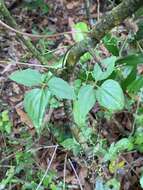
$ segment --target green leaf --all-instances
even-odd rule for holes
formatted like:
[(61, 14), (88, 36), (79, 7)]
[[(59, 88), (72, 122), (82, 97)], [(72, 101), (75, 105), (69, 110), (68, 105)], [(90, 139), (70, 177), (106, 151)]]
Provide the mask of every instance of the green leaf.
[(115, 160), (119, 153), (120, 153), (126, 150), (126, 151), (130, 151), (133, 150), (134, 146), (131, 139), (125, 138), (124, 138), (120, 140), (115, 144), (116, 143), (112, 143), (108, 149), (108, 150), (107, 154), (106, 152), (103, 159), (105, 163), (106, 162), (110, 160), (111, 162), (111, 160)]
[(141, 53), (142, 54), (137, 54), (129, 55), (125, 57), (121, 58), (116, 61), (116, 64), (124, 64), (128, 65), (135, 66), (138, 64), (142, 64), (143, 62), (143, 54)]
[(105, 186), (107, 189), (108, 190), (120, 190), (120, 185), (121, 187), (119, 180), (118, 182), (115, 178), (111, 178), (113, 179), (108, 180)]
[(75, 155), (79, 155), (77, 154), (81, 151), (81, 147), (79, 143), (73, 138), (68, 138), (61, 143), (61, 144), (64, 148), (68, 150), (72, 150), (74, 154)]
[(12, 128), (12, 126), (10, 122), (8, 122), (8, 123), (4, 125), (5, 129), (5, 131), (9, 134), (11, 134)]
[(6, 186), (10, 183), (11, 183), (12, 180), (15, 174), (15, 167), (13, 166), (11, 166), (10, 169), (8, 169), (6, 173), (5, 178), (1, 180), (0, 185), (0, 189), (2, 190), (6, 189)]
[(80, 57), (80, 61), (82, 65), (83, 64), (92, 59), (92, 55), (88, 52), (86, 53), (84, 53), (84, 55)]
[(77, 32), (76, 31), (73, 37), (76, 42), (78, 42), (84, 39), (86, 35), (85, 32), (88, 32), (88, 27), (86, 23), (82, 22), (78, 22), (78, 23), (73, 26), (73, 27)]
[(86, 86), (82, 86), (79, 91), (78, 96), (78, 101), (80, 109), (81, 116), (82, 115), (87, 115), (91, 109), (94, 105), (96, 100), (95, 97), (95, 90), (94, 92), (93, 86), (89, 85), (84, 85)]
[(140, 178), (140, 183), (142, 189), (143, 187), (143, 174)]
[(41, 82), (41, 77), (42, 79), (41, 75), (38, 71), (30, 69), (26, 69), (21, 71), (16, 71), (9, 76), (10, 79), (20, 84), (22, 84), (29, 87), (40, 84)]
[(124, 95), (122, 90), (118, 82), (117, 82), (113, 80), (109, 79), (110, 80), (106, 80), (98, 89), (96, 93), (97, 101), (98, 99), (99, 104), (104, 107), (111, 111), (117, 111), (123, 109), (124, 105)]
[(95, 92), (93, 88), (93, 86), (89, 85), (84, 85), (86, 86), (82, 86), (79, 91), (78, 95), (77, 100), (74, 101), (73, 111), (75, 122), (80, 126), (84, 125), (86, 120), (86, 117), (89, 112), (94, 105), (96, 100), (95, 97)]
[(122, 139), (118, 141), (115, 145), (116, 148), (118, 152), (126, 150), (131, 151), (133, 148), (133, 144), (131, 140), (132, 139), (126, 138), (122, 138)]
[(141, 129), (140, 132), (137, 133), (137, 131), (135, 135), (134, 142), (135, 144), (141, 146), (143, 149), (142, 144), (143, 146), (143, 131)]
[[(141, 6), (135, 13), (135, 19), (137, 19), (141, 16), (143, 15), (143, 7)], [(141, 18), (141, 20), (142, 20), (142, 19)]]
[(5, 122), (9, 121), (9, 114), (8, 110), (4, 110), (1, 115), (2, 117), (2, 121)]
[(24, 102), (24, 106), (25, 110), (28, 114), (34, 125), (37, 130), (38, 131), (39, 131), (42, 124), (44, 113), (45, 115), (46, 106), (47, 108), (51, 95), (51, 93), (46, 89), (34, 89), (32, 90), (25, 95)]
[(125, 90), (126, 90), (129, 85), (136, 79), (137, 73), (137, 66), (134, 66), (130, 68), (130, 71), (127, 77), (126, 76), (126, 80), (125, 78), (121, 83), (122, 89)]
[(139, 92), (139, 91), (143, 86), (143, 77), (141, 76), (135, 80), (129, 85), (127, 89), (129, 93), (134, 93), (135, 94)]
[(112, 53), (112, 55), (118, 56), (119, 55), (118, 42), (119, 40), (115, 37), (110, 34), (108, 34), (103, 38), (103, 42), (105, 46), (108, 50), (108, 51)]
[(105, 153), (103, 159), (104, 162), (106, 162), (110, 160), (111, 162), (111, 160), (115, 160), (117, 156), (117, 150), (115, 146), (115, 143), (113, 142), (108, 149), (108, 152)]
[[(140, 20), (137, 24), (138, 26), (138, 30), (135, 36), (135, 39), (138, 40), (142, 40), (143, 38), (143, 20), (141, 18)], [(143, 7), (142, 10), (143, 12)]]
[(57, 77), (54, 77), (48, 81), (48, 86), (53, 95), (54, 95), (58, 98), (65, 99), (69, 99), (71, 100), (75, 98), (75, 95), (74, 90), (67, 82), (62, 79)]
[(105, 66), (105, 71), (102, 71), (99, 65), (97, 64), (95, 64), (93, 73), (93, 77), (94, 77), (96, 81), (104, 80), (105, 79), (109, 76), (111, 75), (111, 74), (114, 70), (116, 58), (115, 56), (111, 56), (111, 57), (105, 59), (101, 61), (101, 63), (103, 66), (104, 68)]
[(71, 138), (68, 138), (62, 142), (61, 145), (68, 150), (72, 150), (77, 144), (78, 146), (78, 144), (75, 139)]

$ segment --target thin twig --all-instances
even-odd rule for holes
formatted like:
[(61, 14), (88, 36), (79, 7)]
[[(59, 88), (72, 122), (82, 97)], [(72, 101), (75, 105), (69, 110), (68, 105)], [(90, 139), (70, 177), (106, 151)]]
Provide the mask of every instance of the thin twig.
[(134, 172), (138, 179), (139, 179), (139, 176), (132, 165), (121, 155), (120, 154), (120, 158), (125, 161), (132, 171)]
[(73, 165), (71, 160), (69, 158), (68, 160), (74, 172), (79, 184), (81, 190), (83, 190), (83, 188), (78, 175), (75, 168), (74, 169), (74, 165)]
[(139, 96), (137, 103), (136, 111), (135, 111), (133, 124), (131, 133), (130, 134), (131, 137), (133, 135), (135, 131), (135, 127), (137, 115), (140, 104), (141, 100), (141, 97)]
[[(44, 35), (40, 34), (34, 34), (23, 32), (10, 26), (2, 21), (1, 19), (0, 21), (0, 25), (11, 31), (12, 31), (17, 34), (18, 34), (32, 38), (45, 38), (49, 39), (52, 38), (59, 37), (66, 34), (72, 34), (73, 32), (73, 31), (67, 31), (63, 32), (50, 35), (48, 35), (42, 34)], [(74, 34), (75, 33), (82, 33), (80, 32), (82, 31), (75, 31), (74, 29)], [(82, 32), (83, 33), (89, 33), (87, 32)]]
[(99, 21), (100, 17), (100, 0), (97, 0), (97, 21)]
[(128, 38), (129, 37), (128, 34), (125, 38), (125, 39), (120, 49), (119, 53), (119, 57), (122, 57), (122, 53), (124, 49), (126, 44), (127, 44)]
[(0, 165), (0, 168), (7, 168), (16, 167), (14, 165)]
[(67, 158), (67, 154), (66, 154), (64, 163), (64, 167), (63, 178), (63, 190), (65, 190), (65, 186), (66, 176), (66, 172)]
[(43, 181), (47, 175), (51, 165), (55, 156), (58, 146), (57, 144), (56, 146), (52, 156), (47, 168), (44, 175), (43, 176), (41, 180), (36, 189), (37, 190), (38, 190), (43, 182)]
[(91, 19), (90, 10), (90, 0), (84, 0), (85, 7), (86, 13), (87, 18), (89, 22), (89, 24)]
[(96, 56), (94, 49), (90, 48), (88, 48), (89, 53), (92, 55), (94, 60), (99, 66), (102, 71), (102, 72), (106, 71), (106, 69), (104, 65), (102, 64), (100, 59), (98, 59), (100, 58)]
[(115, 117), (113, 115), (112, 119), (113, 121), (116, 125), (120, 132), (124, 135), (130, 135), (128, 133), (121, 124), (117, 121)]
[(33, 149), (30, 149), (25, 152), (35, 152), (39, 150), (43, 149), (56, 148), (57, 145), (52, 145), (48, 146), (41, 146), (37, 148)]
[(48, 124), (51, 118), (52, 114), (54, 110), (55, 109), (50, 108), (48, 113), (45, 117), (43, 122), (42, 129)]
[(138, 41), (137, 40), (137, 45), (141, 53), (143, 53), (143, 49)]
[(19, 65), (23, 65), (33, 67), (40, 67), (45, 68), (49, 68), (52, 66), (45, 65), (35, 64), (22, 62), (11, 60), (13, 61), (1, 60), (0, 59), (0, 64), (5, 63), (9, 64), (10, 66)]

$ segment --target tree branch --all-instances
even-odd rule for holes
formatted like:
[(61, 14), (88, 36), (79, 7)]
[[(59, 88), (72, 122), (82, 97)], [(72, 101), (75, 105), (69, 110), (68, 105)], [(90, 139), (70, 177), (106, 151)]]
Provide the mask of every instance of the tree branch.
[(123, 22), (126, 18), (130, 16), (137, 11), (140, 7), (141, 6), (143, 6), (143, 0), (123, 0), (123, 2), (118, 5), (118, 6), (114, 8), (108, 13), (94, 26), (89, 35), (88, 38), (78, 43), (71, 48), (69, 54), (68, 53), (67, 63), (68, 71), (72, 72), (73, 68), (79, 59), (84, 53), (88, 51), (89, 47), (91, 48), (95, 47), (100, 40), (113, 28)]

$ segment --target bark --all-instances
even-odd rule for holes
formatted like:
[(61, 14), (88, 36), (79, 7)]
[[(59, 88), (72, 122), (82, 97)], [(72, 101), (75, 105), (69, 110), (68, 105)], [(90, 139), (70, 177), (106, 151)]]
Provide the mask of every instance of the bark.
[(67, 61), (68, 72), (72, 72), (73, 68), (83, 54), (88, 51), (89, 47), (91, 48), (96, 46), (99, 41), (113, 28), (123, 22), (126, 18), (130, 16), (134, 13), (142, 6), (143, 6), (143, 0), (123, 0), (123, 2), (118, 5), (118, 6), (114, 8), (101, 19), (93, 28), (90, 32), (88, 38), (78, 43), (71, 48), (68, 56)]

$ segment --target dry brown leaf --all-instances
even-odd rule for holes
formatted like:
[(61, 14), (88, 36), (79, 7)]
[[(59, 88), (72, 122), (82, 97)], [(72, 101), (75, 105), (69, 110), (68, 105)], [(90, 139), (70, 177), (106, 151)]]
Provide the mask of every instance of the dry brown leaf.
[(82, 185), (85, 184), (85, 178), (87, 177), (88, 173), (88, 169), (84, 167), (80, 169), (79, 176), (80, 180)]
[(66, 8), (70, 10), (77, 6), (79, 3), (80, 2), (73, 2), (73, 1), (69, 3), (67, 3), (66, 7), (68, 7)]
[(16, 108), (16, 111), (20, 118), (21, 122), (25, 123), (29, 128), (33, 128), (34, 127), (31, 121), (28, 116), (24, 111), (19, 108)]

